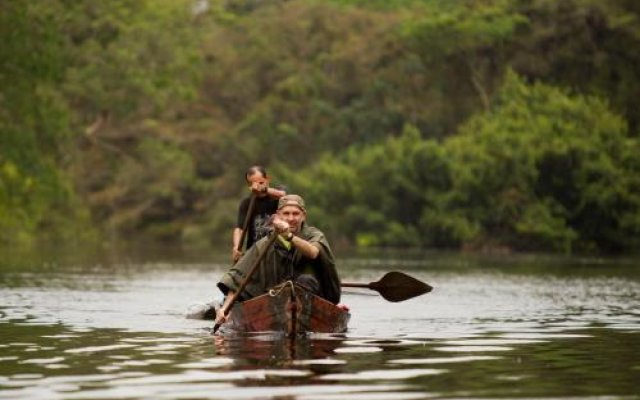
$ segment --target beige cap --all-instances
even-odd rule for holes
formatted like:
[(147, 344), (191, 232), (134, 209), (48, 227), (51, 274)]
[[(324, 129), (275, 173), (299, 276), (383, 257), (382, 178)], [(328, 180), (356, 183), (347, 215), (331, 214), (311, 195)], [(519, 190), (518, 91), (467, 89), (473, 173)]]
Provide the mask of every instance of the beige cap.
[(306, 214), (305, 203), (302, 197), (298, 195), (293, 194), (290, 194), (283, 196), (279, 199), (278, 206), (278, 210), (286, 206), (295, 206), (299, 208)]

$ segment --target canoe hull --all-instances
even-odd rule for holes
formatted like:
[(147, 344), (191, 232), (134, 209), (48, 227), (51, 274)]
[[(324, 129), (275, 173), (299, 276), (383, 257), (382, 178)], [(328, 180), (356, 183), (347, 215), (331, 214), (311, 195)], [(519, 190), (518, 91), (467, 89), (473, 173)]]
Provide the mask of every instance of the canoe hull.
[(315, 295), (297, 285), (288, 282), (271, 290), (267, 293), (249, 300), (235, 304), (229, 318), (222, 327), (224, 331), (245, 332), (261, 332), (270, 331), (281, 332), (291, 335), (314, 332), (319, 333), (340, 333), (346, 331), (350, 316), (348, 312), (330, 302)]

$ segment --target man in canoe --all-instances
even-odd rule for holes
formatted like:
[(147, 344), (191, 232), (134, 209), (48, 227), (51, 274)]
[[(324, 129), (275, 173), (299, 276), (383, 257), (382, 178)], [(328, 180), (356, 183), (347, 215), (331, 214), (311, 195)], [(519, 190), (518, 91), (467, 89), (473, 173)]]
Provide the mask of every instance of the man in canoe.
[(247, 250), (257, 241), (268, 233), (268, 223), (271, 217), (277, 210), (278, 199), (287, 193), (282, 187), (270, 187), (270, 178), (265, 168), (258, 165), (254, 165), (248, 169), (244, 176), (248, 187), (252, 193), (241, 201), (238, 208), (238, 213), (237, 222), (232, 234), (232, 262), (236, 263), (243, 254), (243, 250), (240, 242), (242, 241), (243, 229), (248, 229), (245, 233)]
[(340, 282), (335, 266), (334, 256), (327, 240), (322, 231), (306, 224), (307, 212), (303, 198), (294, 194), (289, 194), (279, 198), (277, 211), (272, 220), (273, 229), (278, 236), (272, 246), (267, 236), (260, 240), (227, 272), (221, 278), (218, 287), (226, 297), (225, 302), (217, 314), (217, 321), (222, 322), (226, 320), (221, 310), (226, 309), (230, 300), (241, 284), (251, 267), (261, 254), (266, 251), (265, 255), (251, 279), (240, 294), (239, 300), (243, 301), (265, 293), (273, 287), (287, 280), (292, 280), (323, 298), (335, 304), (339, 302), (341, 293)]

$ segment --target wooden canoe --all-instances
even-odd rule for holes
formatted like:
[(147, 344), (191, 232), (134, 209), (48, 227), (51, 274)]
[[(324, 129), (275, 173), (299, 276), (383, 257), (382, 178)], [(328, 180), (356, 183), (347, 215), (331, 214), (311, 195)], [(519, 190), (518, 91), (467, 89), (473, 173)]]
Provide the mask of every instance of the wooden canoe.
[(257, 297), (235, 304), (232, 308), (229, 318), (221, 327), (223, 333), (236, 332), (281, 332), (291, 336), (308, 333), (340, 333), (346, 331), (350, 315), (346, 310), (312, 293), (300, 286), (288, 281)]

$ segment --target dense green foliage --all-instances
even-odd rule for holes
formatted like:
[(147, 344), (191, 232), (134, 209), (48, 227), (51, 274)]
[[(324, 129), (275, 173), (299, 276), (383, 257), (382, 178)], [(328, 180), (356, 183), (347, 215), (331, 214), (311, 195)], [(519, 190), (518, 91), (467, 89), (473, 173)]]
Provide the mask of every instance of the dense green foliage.
[(447, 215), (460, 215), (464, 233), (471, 232), (471, 237), (452, 235), (457, 239), (475, 240), (478, 235), (519, 248), (535, 247), (568, 251), (577, 246), (582, 250), (632, 248), (639, 243), (640, 226), (637, 217), (640, 206), (640, 170), (637, 158), (640, 148), (637, 140), (628, 139), (626, 122), (610, 111), (606, 103), (596, 98), (568, 95), (559, 89), (543, 85), (528, 86), (511, 75), (500, 93), (498, 101), (490, 112), (476, 116), (462, 126), (459, 135), (449, 140), (445, 147), (450, 150), (454, 185), (444, 211), (446, 227)]
[(640, 92), (640, 7), (632, 0), (595, 1), (499, 0), (288, 1), (122, 0), (106, 2), (54, 0), (45, 3), (20, 0), (0, 4), (0, 60), (0, 246), (29, 245), (41, 240), (83, 241), (98, 236), (111, 240), (141, 238), (203, 244), (228, 242), (247, 165), (264, 163), (287, 187), (309, 198), (311, 217), (337, 240), (358, 245), (488, 248), (563, 251), (628, 251), (638, 248), (640, 233), (640, 166), (637, 135), (640, 119), (634, 96)]
[(0, 87), (2, 91), (0, 98), (0, 244), (32, 244), (37, 236), (55, 237), (67, 239), (74, 236), (64, 220), (67, 218), (74, 221), (71, 225), (81, 222), (85, 216), (74, 208), (76, 200), (71, 184), (62, 170), (65, 161), (64, 156), (71, 134), (68, 122), (71, 113), (56, 87), (63, 74), (67, 56), (63, 43), (63, 38), (57, 30), (56, 16), (60, 10), (53, 5), (43, 5), (36, 10), (25, 2), (3, 2), (0, 6), (0, 35), (5, 39), (0, 47)]
[(639, 244), (640, 176), (639, 143), (628, 137), (624, 120), (610, 111), (605, 103), (596, 98), (569, 95), (556, 88), (544, 85), (528, 85), (511, 72), (491, 110), (476, 115), (460, 127), (458, 134), (441, 141), (421, 139), (418, 131), (409, 125), (402, 135), (374, 145), (351, 149), (344, 154), (330, 155), (304, 171), (288, 171), (285, 176), (305, 193), (313, 206), (311, 214), (322, 220), (334, 235), (356, 240), (362, 245), (460, 246), (485, 247), (507, 246), (517, 248), (570, 251), (576, 248), (582, 251), (631, 249)]

